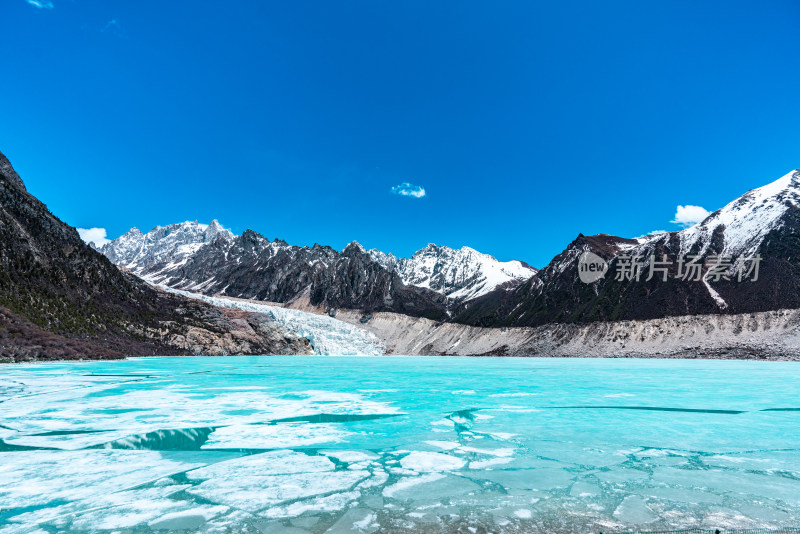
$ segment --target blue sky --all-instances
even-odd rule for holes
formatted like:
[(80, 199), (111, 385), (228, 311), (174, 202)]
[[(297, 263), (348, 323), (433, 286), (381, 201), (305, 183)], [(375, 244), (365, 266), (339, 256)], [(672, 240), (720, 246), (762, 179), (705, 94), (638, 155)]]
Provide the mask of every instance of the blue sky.
[(467, 245), (505, 260), (522, 259), (540, 268), (581, 232), (638, 236), (653, 230), (672, 230), (678, 205), (701, 206), (712, 211), (749, 189), (769, 182), (800, 165), (800, 59), (797, 43), (800, 5), (797, 1), (454, 2), (308, 1), (2, 0), (0, 54), (4, 81), (0, 86), (0, 146), (33, 192), (58, 216), (75, 227), (101, 227), (113, 238), (135, 225), (144, 230), (181, 220), (217, 220), (238, 233), (248, 228), (304, 246), (317, 242), (341, 248), (351, 240), (406, 256), (430, 242), (457, 247)]

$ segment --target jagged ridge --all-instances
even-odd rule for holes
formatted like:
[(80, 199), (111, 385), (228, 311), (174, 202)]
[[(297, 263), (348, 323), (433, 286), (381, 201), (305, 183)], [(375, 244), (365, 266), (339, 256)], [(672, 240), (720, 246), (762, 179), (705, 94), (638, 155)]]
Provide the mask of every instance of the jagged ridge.
[(368, 252), (357, 242), (351, 242), (341, 253), (327, 246), (298, 247), (279, 240), (270, 241), (251, 229), (236, 237), (214, 221), (207, 227), (194, 221), (158, 227), (145, 234), (135, 228), (104, 246), (101, 251), (114, 261), (153, 283), (190, 291), (284, 303), (306, 295), (312, 303), (333, 310), (340, 308), (356, 308), (368, 311), (392, 311), (443, 320), (449, 307), (499, 288), (512, 289), (535, 274), (536, 270), (520, 261), (502, 262), (467, 247), (458, 250), (430, 245), (414, 254), (410, 259), (396, 257), (373, 249)]

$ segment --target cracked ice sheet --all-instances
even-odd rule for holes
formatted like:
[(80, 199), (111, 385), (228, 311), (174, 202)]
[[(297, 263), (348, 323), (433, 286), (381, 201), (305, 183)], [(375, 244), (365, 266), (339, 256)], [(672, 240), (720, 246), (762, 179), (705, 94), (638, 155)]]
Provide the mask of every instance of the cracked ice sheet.
[(347, 471), (301, 473), (282, 475), (254, 476), (253, 475), (237, 476), (232, 475), (206, 480), (186, 492), (210, 501), (253, 513), (278, 505), (305, 498), (323, 496), (328, 494), (346, 492), (361, 481), (367, 479), (371, 474), (367, 471)]
[(122, 529), (140, 527), (149, 524), (156, 528), (163, 528), (172, 525), (193, 525), (200, 526), (210, 519), (226, 512), (229, 508), (224, 506), (198, 505), (188, 501), (170, 499), (169, 496), (189, 487), (187, 484), (162, 487), (123, 491), (95, 497), (73, 503), (26, 513), (14, 517), (10, 520), (27, 526), (38, 525), (65, 530), (90, 531), (100, 529)]
[(342, 509), (351, 503), (359, 499), (361, 495), (357, 490), (351, 492), (339, 493), (322, 497), (318, 497), (304, 501), (296, 502), (288, 505), (271, 508), (260, 514), (270, 518), (281, 518), (296, 517), (307, 512), (334, 512)]
[(327, 456), (335, 458), (340, 461), (350, 464), (351, 463), (365, 463), (379, 459), (379, 455), (369, 451), (349, 450), (325, 450), (320, 453)]
[(0, 485), (0, 502), (4, 508), (19, 508), (44, 505), (56, 501), (71, 501), (94, 498), (149, 482), (170, 474), (198, 467), (203, 463), (186, 462), (171, 458), (154, 451), (126, 451), (84, 450), (80, 451), (26, 451), (2, 453), (2, 462), (0, 466), (0, 479), (20, 482)]
[(434, 472), (456, 470), (461, 468), (466, 464), (464, 459), (436, 452), (412, 452), (400, 460), (400, 463), (403, 468), (419, 472)]
[(296, 452), (283, 450), (251, 455), (226, 461), (220, 462), (187, 472), (187, 477), (192, 480), (201, 480), (222, 477), (261, 476), (302, 473), (315, 473), (335, 470), (335, 464), (325, 456), (314, 456)]
[(138, 430), (136, 429), (131, 430), (67, 434), (63, 435), (39, 436), (33, 435), (19, 435), (18, 433), (4, 440), (7, 444), (12, 445), (45, 448), (52, 448), (64, 450), (76, 450), (90, 447), (121, 439), (134, 434), (145, 433), (149, 430), (143, 428)]
[[(211, 396), (207, 390), (200, 394), (188, 388), (164, 387), (151, 390), (136, 390), (114, 395), (89, 395), (82, 393), (77, 397), (75, 391), (39, 396), (10, 399), (3, 404), (3, 424), (18, 431), (13, 437), (15, 444), (70, 449), (99, 444), (132, 434), (140, 434), (167, 428), (183, 428), (221, 426), (230, 422), (232, 413), (236, 413), (236, 422), (240, 424), (263, 423), (271, 420), (324, 413), (362, 415), (380, 413), (397, 413), (397, 409), (383, 403), (367, 400), (358, 395), (337, 392), (307, 391), (290, 394), (274, 395), (261, 390), (249, 390), (237, 392), (224, 391)], [(98, 433), (54, 436), (23, 436), (46, 432), (90, 431), (112, 432), (104, 436)]]
[(312, 445), (329, 444), (340, 442), (354, 433), (341, 429), (340, 425), (328, 424), (288, 423), (283, 423), (272, 425), (234, 425), (217, 429), (210, 434), (202, 449), (226, 448), (270, 449), (299, 447)]
[(782, 477), (743, 472), (713, 470), (684, 469), (669, 467), (658, 467), (653, 470), (652, 479), (653, 483), (686, 488), (698, 488), (709, 492), (721, 494), (729, 493), (735, 496), (743, 496), (750, 495), (784, 502), (793, 507), (800, 506), (800, 480)]
[(394, 484), (383, 489), (382, 493), (384, 497), (401, 499), (414, 494), (418, 486), (435, 482), (445, 478), (445, 475), (440, 473), (428, 473), (428, 474), (412, 477), (404, 477)]
[[(338, 509), (338, 501), (332, 493), (348, 492), (355, 485), (370, 478), (371, 474), (367, 471), (334, 471), (335, 464), (325, 456), (315, 456), (289, 451), (273, 451), (222, 462), (188, 472), (187, 477), (192, 480), (204, 480), (200, 484), (186, 491), (211, 501), (253, 513), (274, 508), (265, 514), (271, 517), (287, 517), (294, 514), (289, 510), (329, 510)], [(295, 503), (275, 508), (292, 500), (318, 498), (314, 501)]]

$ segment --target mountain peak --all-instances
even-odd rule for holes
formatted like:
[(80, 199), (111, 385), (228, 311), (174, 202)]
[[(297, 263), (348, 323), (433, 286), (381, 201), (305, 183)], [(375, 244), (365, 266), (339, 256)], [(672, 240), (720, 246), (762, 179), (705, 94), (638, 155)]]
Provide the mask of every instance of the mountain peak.
[(342, 253), (344, 253), (351, 249), (353, 249), (361, 253), (366, 253), (366, 250), (361, 244), (354, 240), (349, 243), (342, 251)]
[(22, 180), (13, 168), (10, 162), (1, 151), (0, 153), (0, 178), (6, 179), (17, 187), (24, 191), (27, 191)]
[(696, 248), (702, 254), (709, 246), (715, 231), (719, 228), (724, 228), (723, 249), (718, 253), (730, 256), (750, 255), (759, 247), (766, 234), (782, 225), (782, 217), (790, 207), (800, 207), (800, 171), (796, 170), (784, 175), (778, 179), (758, 188), (752, 189), (713, 213), (696, 225), (678, 232), (681, 242), (681, 251), (685, 253)]

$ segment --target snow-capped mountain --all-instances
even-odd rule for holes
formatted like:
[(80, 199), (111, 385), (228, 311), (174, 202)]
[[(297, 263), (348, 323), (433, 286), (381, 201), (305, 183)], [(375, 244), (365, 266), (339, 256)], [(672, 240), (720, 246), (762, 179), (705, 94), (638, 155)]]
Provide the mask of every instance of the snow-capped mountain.
[[(184, 290), (279, 302), (291, 301), (303, 293), (316, 294), (322, 286), (328, 294), (324, 300), (329, 307), (348, 305), (367, 308), (382, 302), (379, 307), (396, 310), (399, 305), (394, 293), (401, 291), (408, 297), (410, 291), (430, 302), (419, 308), (426, 312), (459, 302), (466, 301), (499, 288), (513, 289), (536, 273), (535, 269), (519, 261), (504, 262), (466, 247), (459, 250), (429, 245), (409, 258), (398, 258), (374, 249), (368, 252), (357, 242), (352, 242), (341, 252), (317, 245), (313, 247), (294, 247), (283, 241), (270, 241), (251, 230), (237, 237), (214, 221), (206, 226), (194, 221), (155, 228), (146, 234), (135, 228), (104, 246), (101, 251), (114, 262), (127, 268), (150, 282)], [(384, 295), (372, 294), (378, 287), (390, 292)], [(359, 270), (344, 269), (343, 262), (350, 268), (355, 260)], [(366, 280), (368, 285), (378, 283), (370, 289), (358, 284)], [(356, 295), (346, 296), (354, 288)]]
[(468, 247), (458, 249), (431, 244), (413, 254), (411, 258), (398, 258), (375, 249), (368, 251), (371, 257), (386, 268), (397, 272), (405, 284), (430, 289), (458, 301), (466, 301), (479, 297), (499, 288), (511, 289), (516, 287), (536, 274), (537, 270), (521, 261), (500, 262), (493, 257)]
[[(490, 326), (505, 325), (530, 325), (554, 322), (577, 322), (626, 319), (648, 319), (674, 315), (688, 315), (702, 313), (747, 313), (785, 308), (800, 308), (800, 169), (760, 188), (751, 190), (690, 228), (629, 239), (601, 234), (596, 236), (579, 236), (532, 279), (511, 292), (492, 292), (464, 305), (453, 313), (456, 321)], [(587, 251), (608, 262), (608, 271), (603, 278), (588, 284), (581, 281), (579, 275), (579, 258)], [(619, 274), (630, 258), (642, 258), (641, 279), (627, 279)], [(700, 276), (688, 276), (680, 261), (699, 256)], [(664, 281), (661, 272), (647, 280), (652, 259), (660, 260), (668, 278)], [(755, 257), (759, 258), (757, 279), (752, 271), (749, 277), (738, 279), (738, 273), (753, 266)]]
[(165, 226), (157, 226), (145, 234), (136, 227), (98, 249), (114, 263), (124, 266), (138, 273), (154, 265), (167, 265), (172, 269), (178, 268), (203, 246), (218, 239), (229, 241), (234, 237), (232, 232), (222, 227), (216, 219), (207, 225), (189, 221)]
[(715, 234), (720, 228), (723, 236), (721, 247), (715, 250), (720, 254), (736, 257), (754, 255), (769, 233), (779, 229), (787, 222), (784, 218), (788, 211), (800, 208), (800, 170), (796, 170), (767, 185), (750, 191), (712, 214), (699, 224), (678, 232), (682, 253), (693, 251), (702, 254), (712, 246)]
[(360, 244), (353, 242), (340, 252), (326, 246), (297, 247), (280, 240), (270, 241), (251, 229), (236, 237), (216, 223), (206, 226), (187, 222), (153, 229), (145, 235), (134, 229), (104, 246), (101, 251), (117, 264), (127, 268), (147, 281), (176, 289), (206, 294), (284, 303), (304, 298), (313, 306), (322, 306), (332, 314), (339, 308), (355, 308), (368, 312), (384, 310), (437, 319), (446, 319), (446, 297), (429, 290), (405, 285), (398, 275), (375, 262)]
[[(430, 245), (406, 259), (376, 250), (367, 251), (354, 241), (340, 252), (325, 246), (297, 247), (278, 240), (271, 241), (250, 230), (237, 237), (215, 223), (205, 226), (190, 222), (157, 228), (145, 234), (134, 229), (101, 249), (109, 258), (147, 280), (178, 289), (216, 295), (285, 303), (304, 298), (334, 314), (338, 308), (362, 309), (367, 317), (372, 311), (390, 311), (411, 315), (485, 326), (524, 326), (560, 322), (587, 322), (713, 313), (748, 313), (800, 306), (800, 171), (795, 171), (765, 186), (749, 191), (691, 228), (628, 239), (609, 235), (579, 236), (540, 272), (521, 262), (502, 262), (469, 248), (456, 249)], [(606, 276), (587, 284), (579, 278), (579, 259), (588, 251), (608, 263)], [(735, 274), (752, 256), (760, 257), (758, 278), (741, 281)], [(632, 257), (642, 258), (641, 277), (617, 277), (622, 267)], [(683, 277), (681, 260), (689, 256), (699, 258), (700, 277)], [(661, 276), (647, 277), (653, 257), (665, 263), (666, 281)], [(718, 275), (720, 257), (728, 259), (721, 276), (711, 276), (712, 267)]]

